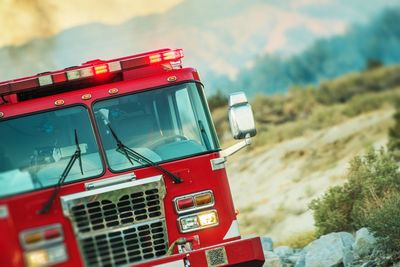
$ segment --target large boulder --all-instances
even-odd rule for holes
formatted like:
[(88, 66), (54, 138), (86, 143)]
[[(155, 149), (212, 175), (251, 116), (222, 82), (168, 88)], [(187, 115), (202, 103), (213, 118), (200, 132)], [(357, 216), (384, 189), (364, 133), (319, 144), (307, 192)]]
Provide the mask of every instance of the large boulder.
[(307, 245), (302, 252), (302, 254), (295, 266), (316, 267), (333, 267), (338, 266), (342, 264), (346, 267), (352, 265), (353, 259), (352, 244), (355, 242), (353, 237), (350, 233), (342, 232), (337, 233), (331, 233), (323, 236)]
[(371, 234), (367, 228), (361, 228), (356, 232), (355, 241), (352, 247), (353, 247), (354, 255), (357, 258), (361, 258), (371, 254), (376, 243), (376, 238)]
[(287, 246), (280, 246), (278, 247), (277, 247), (273, 250), (275, 254), (282, 258), (287, 258), (295, 253), (294, 249)]
[(265, 261), (263, 267), (283, 267), (282, 261), (278, 255), (271, 251), (264, 251)]
[(293, 257), (296, 251), (294, 249), (287, 246), (281, 246), (274, 248), (273, 252), (278, 255), (283, 263), (293, 264), (294, 263), (298, 260), (297, 259), (293, 261)]

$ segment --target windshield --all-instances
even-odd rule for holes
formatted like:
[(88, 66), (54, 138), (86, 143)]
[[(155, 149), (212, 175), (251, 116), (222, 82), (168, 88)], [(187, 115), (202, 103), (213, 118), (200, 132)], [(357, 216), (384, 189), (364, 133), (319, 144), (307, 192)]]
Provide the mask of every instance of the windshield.
[(21, 117), (0, 122), (0, 132), (3, 141), (0, 145), (0, 197), (50, 186), (55, 185), (76, 150), (75, 129), (79, 140), (83, 171), (82, 176), (79, 164), (74, 164), (66, 179), (67, 182), (100, 175), (103, 171), (102, 164), (87, 109), (82, 106), (76, 106), (63, 109), (45, 112), (38, 114)]
[(214, 131), (210, 123), (211, 121), (206, 109), (203, 92), (200, 86), (190, 83), (161, 89), (137, 93), (97, 102), (93, 108), (96, 115), (96, 119), (110, 168), (115, 171), (119, 171), (135, 167), (140, 167), (145, 162), (135, 161), (131, 162), (123, 153), (117, 151), (118, 144), (107, 126), (109, 124), (121, 142), (126, 146), (141, 154), (153, 162), (161, 162), (216, 150), (217, 146)]

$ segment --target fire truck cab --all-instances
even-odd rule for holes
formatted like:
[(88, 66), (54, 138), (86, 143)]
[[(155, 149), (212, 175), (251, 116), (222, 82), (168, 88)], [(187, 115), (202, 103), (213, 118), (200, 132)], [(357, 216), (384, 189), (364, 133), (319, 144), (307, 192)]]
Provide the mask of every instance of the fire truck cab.
[(262, 266), (265, 259), (259, 237), (241, 238), (225, 168), (226, 157), (248, 145), (256, 133), (252, 111), (244, 93), (232, 94), (229, 101), (229, 118), (234, 139), (241, 139), (237, 144), (224, 150), (220, 148), (198, 73), (194, 68), (182, 68), (183, 50), (163, 49), (110, 60), (95, 60), (73, 67), (0, 83), (0, 266), (157, 266), (161, 267), (212, 266)]

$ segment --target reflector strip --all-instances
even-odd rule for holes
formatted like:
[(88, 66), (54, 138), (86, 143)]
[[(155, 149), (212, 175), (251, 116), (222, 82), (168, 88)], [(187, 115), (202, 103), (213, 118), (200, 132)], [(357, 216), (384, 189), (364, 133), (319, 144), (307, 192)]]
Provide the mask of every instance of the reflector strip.
[(233, 220), (230, 227), (228, 231), (225, 235), (223, 239), (224, 240), (236, 237), (240, 237), (239, 225), (238, 224), (237, 220)]
[(177, 260), (179, 261), (175, 261), (167, 263), (156, 265), (153, 267), (183, 267), (185, 266), (183, 260)]

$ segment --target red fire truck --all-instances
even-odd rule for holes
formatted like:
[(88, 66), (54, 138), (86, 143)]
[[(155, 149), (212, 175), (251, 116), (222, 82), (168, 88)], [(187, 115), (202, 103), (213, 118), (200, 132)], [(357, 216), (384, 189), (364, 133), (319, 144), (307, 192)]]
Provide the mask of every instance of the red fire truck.
[(231, 147), (221, 151), (198, 73), (194, 68), (182, 68), (183, 50), (164, 49), (111, 60), (93, 60), (77, 66), (0, 83), (0, 266), (157, 266), (161, 267), (214, 266), (262, 266), (264, 259), (260, 238), (241, 238), (225, 169), (226, 157), (250, 144), (251, 137), (256, 134), (252, 111), (244, 93), (231, 94), (229, 102), (229, 117), (234, 139), (242, 139)]

